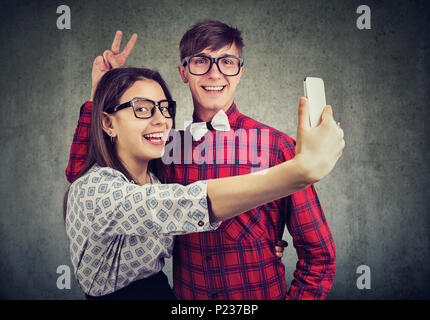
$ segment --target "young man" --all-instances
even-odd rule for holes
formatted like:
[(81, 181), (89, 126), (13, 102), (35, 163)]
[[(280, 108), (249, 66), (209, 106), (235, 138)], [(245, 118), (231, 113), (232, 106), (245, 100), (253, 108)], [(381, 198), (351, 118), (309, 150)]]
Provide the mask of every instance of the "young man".
[[(218, 230), (202, 233), (178, 236), (175, 245), (173, 264), (175, 294), (182, 299), (324, 299), (331, 288), (335, 274), (335, 246), (314, 187), (311, 186), (286, 198), (263, 205), (222, 223)], [(178, 67), (181, 78), (189, 86), (194, 103), (193, 124), (182, 133), (181, 161), (172, 165), (167, 182), (187, 185), (201, 179), (210, 179), (245, 174), (286, 161), (294, 157), (295, 141), (285, 134), (258, 122), (240, 113), (234, 101), (234, 94), (244, 69), (242, 57), (243, 42), (239, 30), (217, 21), (203, 21), (195, 25), (185, 33), (180, 43), (181, 63)], [(81, 117), (72, 146), (70, 162), (66, 173), (69, 181), (72, 181), (86, 155), (86, 144), (88, 140), (88, 120), (83, 119), (90, 113), (91, 103), (86, 103), (81, 112)], [(285, 224), (292, 237), (299, 259), (291, 287), (288, 293), (285, 281), (285, 268), (280, 258), (275, 255), (274, 246), (282, 237)], [(106, 51), (103, 57), (96, 58), (95, 64), (100, 63), (100, 75), (110, 68), (123, 65), (137, 38), (134, 34), (124, 51), (120, 55), (117, 37), (112, 46), (112, 51)], [(186, 148), (187, 140), (192, 135), (190, 150)], [(186, 161), (188, 150), (193, 156), (191, 161)], [(98, 75), (93, 73), (93, 84)], [(202, 144), (205, 155), (202, 162)]]

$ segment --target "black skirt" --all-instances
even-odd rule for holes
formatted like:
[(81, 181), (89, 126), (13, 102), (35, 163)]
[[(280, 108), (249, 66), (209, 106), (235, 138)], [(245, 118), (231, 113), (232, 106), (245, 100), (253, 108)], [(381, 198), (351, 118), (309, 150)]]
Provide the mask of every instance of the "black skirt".
[(85, 295), (87, 300), (177, 300), (168, 282), (167, 276), (161, 271), (156, 274), (144, 279), (138, 280), (133, 282), (127, 286), (119, 290), (107, 295), (95, 297), (93, 296)]

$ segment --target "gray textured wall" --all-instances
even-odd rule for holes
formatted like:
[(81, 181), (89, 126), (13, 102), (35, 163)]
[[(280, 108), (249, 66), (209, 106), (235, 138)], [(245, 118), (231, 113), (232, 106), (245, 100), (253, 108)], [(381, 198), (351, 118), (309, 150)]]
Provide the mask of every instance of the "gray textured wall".
[[(236, 26), (242, 31), (245, 42), (246, 70), (236, 94), (236, 102), (242, 112), (295, 137), (298, 98), (303, 94), (302, 79), (307, 75), (319, 76), (325, 79), (327, 100), (334, 108), (336, 119), (342, 123), (347, 145), (343, 157), (331, 175), (316, 185), (337, 249), (337, 274), (329, 299), (394, 299), (429, 298), (429, 166), (429, 26), (430, 17), (424, 1), (225, 1), (66, 1), (11, 1), (0, 5), (1, 40), (0, 67), (1, 134), (0, 181), (1, 224), (0, 239), (0, 297), (12, 299), (79, 299), (83, 296), (73, 279), (71, 290), (58, 290), (56, 268), (63, 264), (71, 266), (62, 219), (62, 198), (67, 186), (64, 173), (80, 105), (89, 95), (91, 60), (110, 46), (115, 30), (122, 29), (127, 40), (133, 31), (140, 35), (128, 65), (157, 68), (165, 78), (179, 104), (178, 128), (192, 113), (191, 95), (176, 71), (179, 39), (189, 26), (202, 19), (214, 18)], [(361, 4), (368, 4), (372, 11), (372, 30), (358, 30), (356, 8)], [(58, 30), (56, 9), (62, 3), (71, 7), (71, 30)], [(356, 268), (364, 264), (371, 268), (371, 290), (358, 290)], [(296, 254), (290, 242), (284, 257), (289, 281), (295, 268)], [(164, 269), (171, 278), (171, 263)]]

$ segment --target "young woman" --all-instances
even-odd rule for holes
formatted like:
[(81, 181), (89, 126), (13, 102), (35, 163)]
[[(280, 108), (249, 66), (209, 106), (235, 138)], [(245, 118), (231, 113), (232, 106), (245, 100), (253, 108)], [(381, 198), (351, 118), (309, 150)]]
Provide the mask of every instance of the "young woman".
[(165, 83), (157, 71), (138, 68), (118, 68), (107, 72), (101, 79), (95, 92), (92, 114), (89, 154), (86, 165), (70, 188), (66, 196), (65, 217), (66, 230), (70, 241), (70, 251), (77, 281), (88, 299), (175, 299), (166, 277), (161, 270), (164, 265), (164, 259), (172, 256), (174, 235), (217, 229), (222, 220), (228, 219), (255, 207), (296, 192), (321, 179), (331, 171), (342, 152), (344, 146), (343, 132), (334, 122), (330, 106), (324, 110), (322, 123), (316, 128), (310, 129), (305, 100), (301, 99), (299, 110), (299, 123), (295, 158), (270, 169), (263, 175), (245, 175), (198, 182), (185, 186), (177, 184), (162, 184), (164, 168), (161, 159), (169, 130), (174, 126), (175, 104)]

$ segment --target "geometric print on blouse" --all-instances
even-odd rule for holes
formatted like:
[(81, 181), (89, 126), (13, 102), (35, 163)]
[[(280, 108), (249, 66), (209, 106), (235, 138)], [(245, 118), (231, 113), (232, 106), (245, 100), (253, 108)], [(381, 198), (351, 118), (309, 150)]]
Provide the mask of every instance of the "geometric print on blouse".
[(70, 186), (67, 203), (66, 230), (69, 239), (70, 253), (77, 282), (85, 293), (92, 296), (99, 296), (108, 294), (118, 290), (137, 280), (148, 277), (160, 271), (164, 265), (164, 259), (172, 256), (174, 235), (213, 230), (217, 229), (221, 223), (210, 224), (207, 201), (207, 181), (198, 181), (185, 187), (179, 184), (163, 184), (150, 172), (151, 183), (139, 186), (131, 182), (120, 172), (112, 168), (95, 165), (89, 172), (76, 181)]

